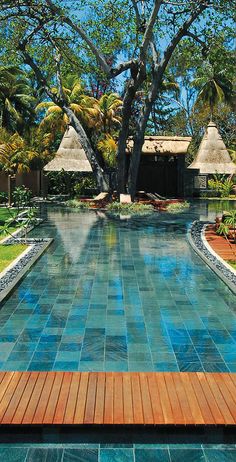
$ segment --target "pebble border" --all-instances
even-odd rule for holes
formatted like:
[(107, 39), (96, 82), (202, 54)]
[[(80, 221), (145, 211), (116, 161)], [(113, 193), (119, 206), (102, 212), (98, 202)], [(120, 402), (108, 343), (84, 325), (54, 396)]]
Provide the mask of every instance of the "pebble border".
[(227, 264), (209, 245), (205, 237), (205, 230), (207, 226), (212, 223), (201, 221), (194, 221), (191, 226), (187, 234), (189, 242), (193, 249), (205, 262), (223, 281), (230, 288), (232, 292), (236, 295), (236, 271)]
[(26, 240), (22, 238), (13, 238), (11, 237), (4, 241), (4, 245), (19, 244), (27, 244), (29, 247), (20, 255), (4, 270), (0, 274), (0, 302), (9, 294), (18, 282), (22, 279), (25, 274), (48, 247), (52, 243), (53, 239), (49, 238), (27, 238)]

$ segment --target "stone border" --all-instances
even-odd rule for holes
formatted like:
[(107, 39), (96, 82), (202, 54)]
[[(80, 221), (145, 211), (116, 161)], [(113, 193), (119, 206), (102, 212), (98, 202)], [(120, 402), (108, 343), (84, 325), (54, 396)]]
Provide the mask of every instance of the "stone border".
[(205, 230), (209, 222), (198, 221), (194, 221), (191, 226), (187, 234), (189, 242), (193, 249), (205, 262), (223, 281), (231, 290), (236, 295), (236, 271), (227, 264), (210, 246), (207, 241), (205, 237)]
[(51, 238), (27, 238), (26, 240), (21, 238), (14, 238), (10, 237), (5, 240), (4, 245), (17, 244), (27, 244), (29, 247), (20, 255), (4, 270), (0, 274), (0, 302), (10, 293), (15, 286), (23, 277), (26, 273), (48, 247), (52, 243), (53, 239)]

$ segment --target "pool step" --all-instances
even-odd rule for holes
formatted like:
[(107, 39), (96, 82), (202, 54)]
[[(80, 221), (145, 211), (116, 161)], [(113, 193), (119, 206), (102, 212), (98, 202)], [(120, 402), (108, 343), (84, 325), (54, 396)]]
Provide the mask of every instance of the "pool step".
[(177, 425), (186, 426), (191, 425), (206, 426), (211, 425), (232, 426), (236, 425), (236, 374), (227, 373), (179, 372), (90, 372), (55, 372), (0, 372), (0, 425), (138, 425)]

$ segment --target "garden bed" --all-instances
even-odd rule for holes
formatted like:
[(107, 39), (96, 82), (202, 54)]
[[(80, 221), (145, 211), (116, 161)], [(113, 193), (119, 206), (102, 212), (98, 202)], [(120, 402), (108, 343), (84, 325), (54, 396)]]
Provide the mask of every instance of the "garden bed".
[(211, 223), (200, 221), (196, 221), (192, 223), (192, 224), (190, 229), (188, 233), (188, 237), (190, 244), (195, 251), (205, 262), (224, 282), (231, 289), (234, 294), (236, 294), (236, 270), (231, 266), (216, 253), (208, 243), (205, 236), (205, 231), (207, 227)]

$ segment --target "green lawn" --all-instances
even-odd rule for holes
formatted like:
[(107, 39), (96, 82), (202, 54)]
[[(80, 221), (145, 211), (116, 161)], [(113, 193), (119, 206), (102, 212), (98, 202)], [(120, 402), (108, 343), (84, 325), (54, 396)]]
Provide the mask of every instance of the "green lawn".
[[(13, 216), (11, 214), (6, 207), (0, 207), (0, 240), (6, 237), (8, 235), (6, 234), (1, 233), (1, 231), (3, 224), (2, 222), (4, 222)], [(18, 228), (13, 226), (9, 228), (9, 232), (12, 233), (18, 229)], [(13, 214), (16, 209), (12, 208), (14, 209), (11, 209)]]
[(226, 262), (236, 270), (236, 261), (228, 261)]
[(24, 244), (14, 244), (10, 245), (0, 245), (0, 272), (4, 270), (9, 264), (23, 252), (28, 246)]

